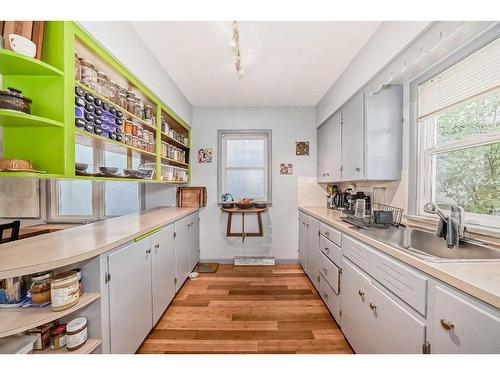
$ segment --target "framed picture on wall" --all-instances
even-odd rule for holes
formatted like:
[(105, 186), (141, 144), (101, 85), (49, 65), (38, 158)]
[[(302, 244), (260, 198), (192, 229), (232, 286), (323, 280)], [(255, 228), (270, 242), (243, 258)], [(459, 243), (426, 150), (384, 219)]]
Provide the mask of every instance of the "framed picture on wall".
[(206, 148), (202, 149), (199, 149), (198, 154), (198, 162), (201, 163), (211, 163), (212, 161), (212, 148)]
[(283, 175), (292, 175), (293, 173), (293, 165), (290, 163), (280, 163), (280, 174)]
[(308, 156), (309, 154), (309, 142), (307, 141), (297, 141), (296, 144), (296, 155), (299, 156)]

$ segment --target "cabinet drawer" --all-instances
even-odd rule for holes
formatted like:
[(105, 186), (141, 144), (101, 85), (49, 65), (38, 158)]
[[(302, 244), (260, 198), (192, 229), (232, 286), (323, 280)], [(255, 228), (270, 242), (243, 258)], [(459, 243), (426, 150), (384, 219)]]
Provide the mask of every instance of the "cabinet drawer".
[(331, 227), (326, 225), (322, 222), (320, 225), (320, 234), (338, 246), (341, 246), (341, 232)]
[(373, 276), (385, 287), (399, 297), (418, 312), (424, 316), (426, 315), (427, 279), (422, 275), (413, 270), (407, 266), (382, 254), (377, 254), (377, 261), (375, 274)]
[(434, 288), (434, 298), (435, 302), (434, 315), (432, 323), (433, 335), (433, 339), (431, 342), (431, 352), (445, 354), (462, 353), (466, 354), (471, 353), (479, 353), (483, 354), (492, 353), (500, 353), (500, 314), (497, 310), (478, 304), (480, 303), (442, 286), (436, 285)]
[(360, 268), (369, 274), (373, 275), (375, 269), (376, 255), (368, 246), (361, 243), (349, 237), (344, 235), (342, 243), (342, 254), (352, 262)]
[(325, 279), (336, 293), (338, 294), (339, 290), (339, 274), (340, 276), (339, 268), (329, 259), (321, 252), (319, 254), (319, 272)]
[(341, 248), (321, 235), (320, 238), (320, 249), (322, 253), (338, 266), (340, 266), (341, 256)]
[(321, 275), (319, 285), (319, 293), (325, 304), (332, 315), (337, 322), (341, 321), (340, 320), (340, 303), (338, 294), (334, 291), (325, 279)]

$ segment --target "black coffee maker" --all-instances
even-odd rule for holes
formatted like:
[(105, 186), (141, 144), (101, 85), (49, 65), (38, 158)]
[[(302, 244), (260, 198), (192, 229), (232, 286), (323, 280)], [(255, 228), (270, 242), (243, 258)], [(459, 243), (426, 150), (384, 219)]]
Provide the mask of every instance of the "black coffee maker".
[(336, 192), (336, 193), (333, 197), (333, 202), (334, 208), (341, 210), (345, 210), (349, 206), (352, 189), (349, 188), (342, 192), (340, 190)]
[(347, 190), (345, 191), (350, 190), (348, 196), (347, 195), (346, 200), (345, 213), (347, 214), (354, 215), (355, 211), (356, 200), (359, 199), (364, 199), (365, 201), (365, 211), (368, 212), (371, 210), (371, 205), (370, 196), (366, 195), (364, 192), (360, 191), (356, 192), (352, 192), (352, 189), (345, 189)]

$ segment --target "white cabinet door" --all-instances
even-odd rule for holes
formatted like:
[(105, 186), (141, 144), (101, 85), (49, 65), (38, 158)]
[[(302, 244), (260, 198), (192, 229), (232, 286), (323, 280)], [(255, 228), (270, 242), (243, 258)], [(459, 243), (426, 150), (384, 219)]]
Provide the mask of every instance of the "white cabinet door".
[(193, 215), (192, 214), (189, 228), (190, 240), (191, 255), (190, 262), (190, 273), (199, 262), (200, 249), (199, 248), (199, 217), (197, 213)]
[(152, 319), (151, 268), (151, 242), (149, 237), (141, 241), (135, 242), (108, 255), (108, 271), (110, 275), (110, 280), (108, 284), (109, 292), (109, 313), (110, 343), (111, 353), (134, 353), (147, 335), (153, 326)]
[(191, 221), (191, 217), (185, 217), (175, 223), (175, 252), (176, 274), (176, 292), (178, 291), (190, 273), (191, 254), (191, 242), (189, 229)]
[(451, 354), (456, 353), (500, 353), (500, 312), (489, 307), (481, 305), (476, 301), (448, 288), (437, 285), (434, 288), (434, 310), (431, 325), (431, 353)]
[(341, 112), (339, 111), (334, 114), (318, 129), (317, 133), (318, 155), (317, 153), (318, 177), (318, 182), (335, 182), (341, 180), (341, 120)]
[(370, 309), (368, 305), (370, 286), (370, 280), (345, 258), (342, 258), (342, 265), (341, 305), (340, 326), (345, 336), (356, 353), (369, 353), (374, 351), (372, 345), (373, 339), (371, 339), (372, 333), (370, 329)]
[(299, 262), (306, 273), (307, 271), (307, 216), (303, 213), (299, 211), (299, 239), (298, 243), (299, 249), (298, 248), (299, 256)]
[(363, 179), (364, 145), (364, 129), (363, 93), (358, 91), (342, 108), (342, 149), (341, 156), (342, 162), (342, 181), (350, 181)]
[(320, 254), (319, 245), (319, 228), (320, 224), (319, 221), (308, 215), (307, 222), (308, 220), (307, 227), (307, 273), (317, 291), (319, 286), (319, 258)]
[(151, 236), (152, 250), (152, 279), (153, 325), (157, 323), (159, 319), (167, 307), (174, 297), (175, 293), (175, 265), (174, 234), (174, 224), (168, 226)]
[(369, 336), (370, 346), (370, 353), (387, 354), (415, 354), (422, 353), (422, 346), (425, 342), (425, 337), (426, 329), (425, 324), (418, 320), (391, 297), (372, 283), (368, 298), (368, 307), (370, 312), (371, 318), (369, 322), (369, 331), (365, 333)]

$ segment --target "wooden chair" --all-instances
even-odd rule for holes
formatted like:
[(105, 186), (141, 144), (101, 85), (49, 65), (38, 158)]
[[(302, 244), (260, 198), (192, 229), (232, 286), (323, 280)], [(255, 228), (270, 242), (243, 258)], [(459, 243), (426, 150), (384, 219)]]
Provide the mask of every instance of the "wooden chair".
[(10, 237), (6, 238), (5, 239), (5, 240), (8, 239), (8, 242), (18, 240), (19, 238), (20, 221), (18, 220), (5, 224), (0, 224), (0, 244), (4, 242), (4, 237), (3, 238), (4, 232), (5, 230), (9, 230), (10, 228)]

